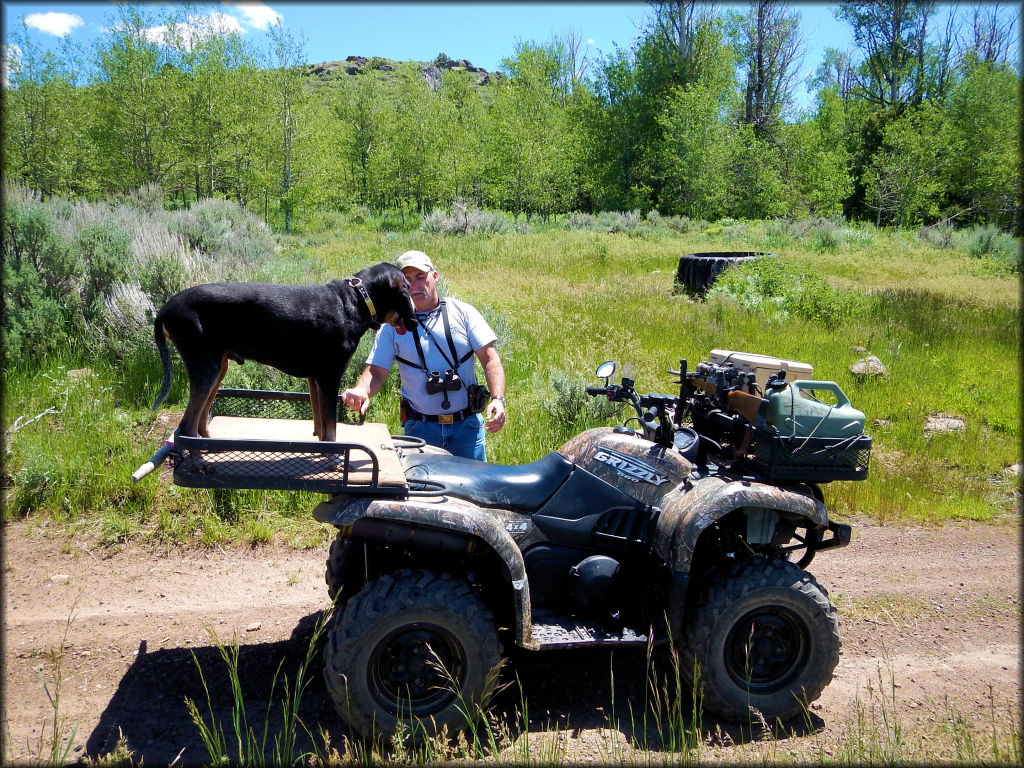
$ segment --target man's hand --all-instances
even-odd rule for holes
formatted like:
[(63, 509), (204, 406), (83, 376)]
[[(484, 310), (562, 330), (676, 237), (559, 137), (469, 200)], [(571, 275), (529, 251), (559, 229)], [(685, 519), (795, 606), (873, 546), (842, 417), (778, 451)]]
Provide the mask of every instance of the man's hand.
[(501, 429), (504, 425), (506, 420), (506, 413), (504, 403), (500, 400), (492, 399), (487, 408), (485, 415), (485, 426), (488, 433), (495, 433)]
[(370, 397), (368, 391), (362, 387), (356, 386), (344, 391), (342, 396), (344, 402), (347, 407), (363, 416), (368, 407)]

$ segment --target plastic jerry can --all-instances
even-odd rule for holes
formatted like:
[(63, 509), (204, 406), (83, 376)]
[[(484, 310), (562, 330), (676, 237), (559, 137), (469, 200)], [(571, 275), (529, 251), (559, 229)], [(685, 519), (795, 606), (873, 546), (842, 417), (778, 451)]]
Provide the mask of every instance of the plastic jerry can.
[[(795, 380), (782, 389), (768, 391), (767, 397), (768, 403), (765, 418), (766, 426), (776, 428), (780, 435), (822, 438), (844, 438), (862, 434), (865, 418), (864, 413), (852, 407), (849, 399), (835, 382), (825, 381)], [(821, 401), (807, 395), (825, 390), (835, 395), (836, 403), (832, 404)]]

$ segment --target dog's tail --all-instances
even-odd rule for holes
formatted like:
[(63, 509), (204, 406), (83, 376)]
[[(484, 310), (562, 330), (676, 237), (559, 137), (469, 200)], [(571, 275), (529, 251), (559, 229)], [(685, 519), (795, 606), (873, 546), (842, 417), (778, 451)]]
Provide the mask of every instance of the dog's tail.
[(173, 376), (173, 371), (171, 359), (163, 326), (162, 320), (158, 317), (155, 321), (154, 326), (154, 337), (156, 345), (159, 351), (163, 370), (163, 377), (161, 389), (152, 408), (152, 412), (155, 412), (168, 396), (171, 388)]

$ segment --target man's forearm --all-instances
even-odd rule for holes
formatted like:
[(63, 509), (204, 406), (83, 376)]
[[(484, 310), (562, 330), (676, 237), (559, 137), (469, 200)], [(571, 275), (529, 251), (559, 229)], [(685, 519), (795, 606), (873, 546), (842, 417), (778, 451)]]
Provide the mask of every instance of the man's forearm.
[(483, 370), (488, 389), (493, 397), (504, 396), (506, 383), (503, 367), (496, 353), (488, 362)]
[(368, 365), (355, 383), (355, 388), (360, 388), (365, 389), (370, 397), (375, 396), (381, 388), (387, 376), (389, 371), (379, 366)]

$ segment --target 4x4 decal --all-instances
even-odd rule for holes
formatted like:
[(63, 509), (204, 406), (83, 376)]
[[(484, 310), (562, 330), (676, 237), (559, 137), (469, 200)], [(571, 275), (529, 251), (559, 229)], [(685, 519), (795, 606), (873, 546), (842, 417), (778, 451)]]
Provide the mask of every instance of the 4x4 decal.
[(657, 473), (656, 469), (630, 456), (608, 448), (595, 448), (594, 458), (598, 461), (603, 463), (616, 471), (618, 475), (634, 483), (643, 481), (658, 487), (669, 481), (668, 477)]

